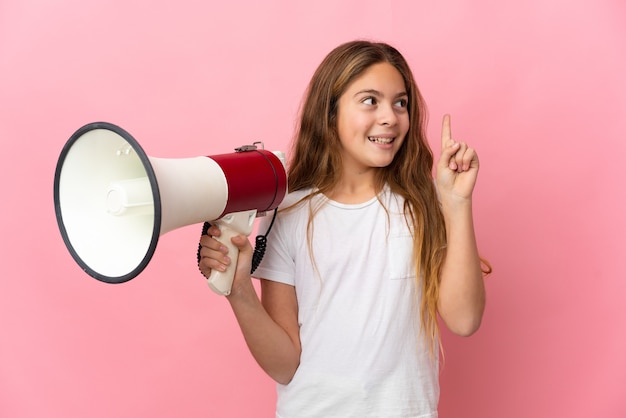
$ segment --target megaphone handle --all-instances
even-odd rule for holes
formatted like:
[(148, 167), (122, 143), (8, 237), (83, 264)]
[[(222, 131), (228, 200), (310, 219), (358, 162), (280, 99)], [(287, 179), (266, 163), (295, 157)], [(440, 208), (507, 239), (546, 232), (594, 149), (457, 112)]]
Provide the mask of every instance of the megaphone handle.
[(220, 237), (213, 237), (227, 248), (228, 248), (228, 255), (231, 260), (231, 263), (224, 272), (213, 269), (208, 279), (208, 285), (213, 291), (221, 295), (227, 296), (230, 294), (231, 290), (239, 254), (239, 249), (231, 242), (231, 238), (239, 234), (232, 229), (227, 227), (226, 228), (222, 227)]
[(213, 237), (228, 248), (228, 255), (231, 260), (231, 263), (224, 272), (213, 270), (209, 276), (208, 283), (211, 289), (218, 294), (226, 296), (230, 294), (234, 277), (239, 254), (239, 249), (232, 243), (231, 238), (237, 235), (242, 234), (249, 236), (252, 230), (253, 223), (257, 213), (256, 209), (246, 211), (236, 212), (227, 215), (215, 221), (215, 225), (219, 227), (221, 232), (220, 237)]

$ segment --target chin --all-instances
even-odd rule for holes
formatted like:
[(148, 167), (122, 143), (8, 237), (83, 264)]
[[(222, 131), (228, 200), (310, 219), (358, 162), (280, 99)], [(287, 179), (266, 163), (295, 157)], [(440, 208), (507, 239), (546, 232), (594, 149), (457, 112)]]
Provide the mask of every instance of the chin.
[(373, 159), (374, 166), (377, 167), (382, 168), (387, 167), (392, 164), (393, 160), (394, 162), (395, 156), (395, 152), (393, 155), (382, 158), (379, 158)]
[(381, 161), (374, 162), (373, 167), (378, 168), (385, 168), (389, 166), (393, 161), (393, 159), (389, 160)]

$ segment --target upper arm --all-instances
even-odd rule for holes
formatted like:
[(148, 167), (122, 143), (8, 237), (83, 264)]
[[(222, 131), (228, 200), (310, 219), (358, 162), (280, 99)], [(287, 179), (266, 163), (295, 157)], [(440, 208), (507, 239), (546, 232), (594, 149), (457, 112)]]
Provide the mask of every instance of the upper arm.
[(280, 327), (284, 329), (294, 344), (295, 348), (300, 352), (301, 348), (299, 331), (300, 327), (298, 321), (298, 306), (295, 287), (290, 285), (265, 279), (261, 279), (261, 299), (263, 306), (269, 315)]

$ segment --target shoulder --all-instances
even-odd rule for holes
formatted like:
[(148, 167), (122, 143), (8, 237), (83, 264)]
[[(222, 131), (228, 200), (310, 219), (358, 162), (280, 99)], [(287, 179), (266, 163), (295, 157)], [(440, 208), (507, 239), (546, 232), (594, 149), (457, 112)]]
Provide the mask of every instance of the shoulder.
[(313, 189), (305, 189), (299, 190), (293, 192), (289, 192), (285, 197), (279, 207), (279, 210), (288, 208), (295, 205), (302, 200), (313, 193)]
[(311, 190), (306, 189), (288, 193), (278, 207), (278, 210), (275, 219), (272, 215), (264, 217), (260, 224), (262, 228), (269, 228), (270, 223), (274, 225), (277, 231), (288, 231), (292, 228), (301, 223), (301, 218), (309, 212), (302, 209), (307, 206), (299, 202), (304, 202), (306, 197), (311, 194)]

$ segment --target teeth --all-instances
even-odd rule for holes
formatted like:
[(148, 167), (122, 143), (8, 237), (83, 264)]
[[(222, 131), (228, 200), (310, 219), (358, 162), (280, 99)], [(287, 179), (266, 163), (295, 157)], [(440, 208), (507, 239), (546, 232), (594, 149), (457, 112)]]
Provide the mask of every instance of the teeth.
[(388, 144), (392, 142), (393, 142), (394, 138), (384, 138), (372, 137), (368, 137), (368, 138), (370, 141), (379, 143), (384, 144)]

